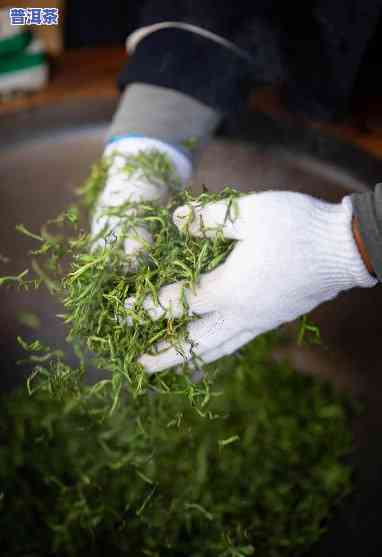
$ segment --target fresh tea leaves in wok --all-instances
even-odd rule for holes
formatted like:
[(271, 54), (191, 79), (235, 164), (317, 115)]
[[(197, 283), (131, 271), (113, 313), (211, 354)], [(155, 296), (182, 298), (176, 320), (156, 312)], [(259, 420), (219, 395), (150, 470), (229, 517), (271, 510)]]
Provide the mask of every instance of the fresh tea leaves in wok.
[[(198, 316), (186, 315), (176, 320), (168, 316), (152, 322), (141, 305), (147, 295), (155, 296), (163, 285), (181, 280), (190, 288), (197, 284), (200, 274), (213, 269), (227, 257), (235, 244), (218, 234), (213, 240), (181, 234), (171, 221), (176, 206), (196, 200), (189, 191), (177, 192), (175, 181), (172, 199), (163, 209), (144, 203), (126, 218), (130, 205), (109, 210), (121, 218), (124, 233), (143, 223), (155, 239), (133, 271), (123, 250), (123, 236), (107, 235), (105, 249), (98, 249), (94, 240), (81, 227), (80, 211), (73, 206), (36, 234), (20, 226), (19, 230), (37, 242), (32, 265), (37, 278), (31, 280), (23, 273), (16, 277), (4, 277), (2, 283), (30, 289), (44, 285), (62, 302), (69, 342), (78, 356), (77, 369), (66, 365), (63, 353), (39, 341), (18, 340), (29, 353), (33, 370), (26, 389), (4, 399), (0, 407), (0, 545), (8, 557), (32, 556), (131, 555), (138, 557), (297, 557), (319, 539), (332, 512), (350, 489), (350, 467), (343, 462), (352, 445), (345, 403), (325, 385), (297, 374), (270, 357), (278, 338), (274, 332), (261, 336), (233, 355), (203, 367), (203, 378), (196, 382), (190, 367), (147, 376), (136, 359), (161, 339), (177, 345), (185, 336), (188, 322)], [(109, 161), (103, 159), (94, 169), (82, 192), (88, 207), (93, 207), (106, 179)], [(228, 187), (219, 194), (204, 193), (196, 198), (198, 204), (228, 198), (227, 219), (235, 216), (236, 191)], [(84, 384), (89, 364), (104, 370), (109, 376), (89, 387)], [(165, 160), (154, 156), (144, 160), (146, 171), (170, 172)], [(317, 337), (318, 331), (303, 319), (301, 331)], [(134, 295), (135, 307), (126, 307), (125, 300)], [(130, 172), (138, 160), (129, 160), (125, 171)]]
[(271, 351), (277, 339), (272, 333), (252, 342), (234, 356), (227, 357), (211, 367), (218, 365), (217, 388), (223, 395), (210, 400), (207, 405), (210, 416), (220, 416), (213, 419), (205, 419), (192, 409), (183, 396), (171, 393), (126, 400), (124, 392), (118, 409), (111, 415), (104, 415), (106, 390), (95, 395), (87, 388), (76, 396), (56, 400), (41, 390), (30, 397), (24, 392), (2, 401), (0, 413), (0, 540), (6, 557), (25, 555), (100, 556), (110, 552), (114, 555), (154, 556), (231, 557), (297, 557), (320, 538), (331, 515), (350, 487), (350, 469), (342, 460), (352, 447), (344, 404), (328, 387), (288, 369), (285, 365), (272, 363)]

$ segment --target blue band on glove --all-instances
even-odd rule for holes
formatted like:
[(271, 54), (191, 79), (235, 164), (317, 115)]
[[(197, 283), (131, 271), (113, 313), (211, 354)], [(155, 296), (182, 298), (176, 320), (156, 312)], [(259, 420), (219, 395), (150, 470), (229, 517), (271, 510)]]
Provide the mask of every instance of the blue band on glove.
[(189, 151), (184, 147), (178, 144), (174, 144), (162, 141), (155, 138), (150, 138), (150, 137), (138, 134), (127, 134), (125, 135), (121, 135), (113, 136), (108, 140), (106, 144), (107, 146), (123, 139), (151, 139), (156, 141), (160, 141), (163, 143), (165, 143), (184, 156), (192, 163), (192, 159)]

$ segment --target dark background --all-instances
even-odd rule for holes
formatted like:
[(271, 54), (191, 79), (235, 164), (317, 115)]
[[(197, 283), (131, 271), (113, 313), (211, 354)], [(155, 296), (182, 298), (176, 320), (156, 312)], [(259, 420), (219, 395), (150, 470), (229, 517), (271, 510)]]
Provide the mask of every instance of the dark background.
[[(136, 0), (80, 0), (66, 0), (64, 28), (64, 48), (87, 47), (124, 44), (127, 35), (141, 25), (147, 23), (147, 19), (160, 20), (162, 9), (165, 18), (167, 13), (174, 14), (178, 13), (176, 19), (184, 19), (180, 5), (185, 2), (155, 0), (155, 2)], [(203, 2), (189, 2), (192, 11), (193, 4), (198, 22), (205, 12), (206, 27), (209, 27), (208, 15), (211, 11), (208, 7), (216, 3), (216, 9), (226, 11), (228, 19), (235, 23), (235, 17), (244, 12), (260, 14), (260, 17), (273, 19), (272, 13), (279, 12), (281, 21), (276, 22), (279, 27), (285, 25), (289, 36), (299, 34), (298, 40), (311, 33), (307, 14), (325, 2), (308, 2), (305, 8), (295, 2), (280, 3), (275, 0), (261, 0), (256, 2), (238, 1), (235, 9), (227, 11), (224, 2), (213, 2), (207, 0)], [(382, 46), (382, 19), (380, 16), (376, 28), (367, 42), (367, 46), (358, 70), (351, 97), (382, 93), (382, 68), (381, 64)], [(312, 54), (308, 48), (297, 54), (303, 64), (312, 65)], [(338, 1), (333, 0), (333, 11), (345, 4), (349, 4), (349, 8), (358, 3), (351, 0)], [(380, 3), (365, 0), (365, 6)], [(269, 74), (273, 77), (276, 70), (268, 67)], [(360, 37), (354, 36), (352, 40), (356, 43)], [(269, 65), (274, 60), (268, 60)], [(340, 80), (341, 67), (338, 76)]]

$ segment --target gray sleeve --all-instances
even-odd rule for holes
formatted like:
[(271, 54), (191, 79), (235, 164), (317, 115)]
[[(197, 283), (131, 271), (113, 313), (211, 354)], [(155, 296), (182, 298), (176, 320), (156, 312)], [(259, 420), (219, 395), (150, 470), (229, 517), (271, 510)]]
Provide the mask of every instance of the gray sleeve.
[(360, 233), (370, 260), (373, 266), (375, 272), (379, 280), (382, 281), (382, 182), (376, 185), (374, 192), (358, 194), (353, 194), (352, 199), (354, 214), (358, 222)]
[(184, 94), (171, 89), (140, 83), (134, 83), (122, 93), (119, 105), (107, 134), (107, 140), (109, 141), (121, 136), (132, 135), (138, 135), (158, 139), (188, 151), (187, 142), (194, 143), (194, 147), (189, 154), (191, 159), (197, 158), (198, 153), (208, 141), (221, 120), (221, 113)]

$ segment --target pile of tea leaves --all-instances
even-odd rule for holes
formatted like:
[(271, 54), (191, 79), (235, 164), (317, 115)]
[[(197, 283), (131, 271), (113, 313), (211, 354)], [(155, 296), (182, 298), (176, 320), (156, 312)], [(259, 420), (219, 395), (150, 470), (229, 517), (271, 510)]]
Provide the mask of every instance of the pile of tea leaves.
[[(46, 285), (63, 303), (62, 318), (68, 326), (68, 342), (75, 348), (81, 362), (91, 356), (92, 365), (108, 373), (109, 377), (97, 384), (96, 389), (110, 389), (113, 393), (112, 410), (116, 406), (122, 390), (127, 389), (135, 396), (145, 394), (149, 391), (182, 393), (200, 412), (210, 396), (213, 377), (205, 373), (202, 381), (194, 383), (188, 365), (176, 373), (171, 370), (152, 375), (147, 374), (137, 360), (143, 353), (154, 353), (157, 343), (166, 342), (181, 352), (183, 343), (187, 338), (187, 325), (199, 316), (189, 314), (184, 290), (196, 287), (201, 274), (212, 270), (223, 262), (234, 246), (234, 241), (225, 239), (218, 229), (214, 238), (197, 238), (188, 233), (186, 225), (181, 234), (171, 219), (175, 208), (186, 203), (195, 202), (200, 205), (223, 199), (227, 199), (227, 218), (236, 218), (236, 199), (241, 194), (232, 188), (226, 188), (220, 193), (205, 192), (198, 196), (193, 196), (189, 190), (178, 192), (174, 185), (171, 198), (165, 207), (158, 207), (151, 203), (129, 203), (106, 209), (102, 213), (105, 218), (118, 218), (118, 234), (106, 227), (94, 238), (81, 227), (78, 207), (73, 207), (46, 225), (39, 235), (18, 226), (19, 232), (30, 236), (40, 244), (32, 253), (34, 270), (39, 278), (18, 277), (18, 285), (25, 288)], [(52, 354), (38, 343), (22, 344), (35, 355), (31, 357), (37, 363), (29, 385), (31, 389), (44, 388), (56, 393), (73, 387), (73, 383), (83, 378), (83, 373), (66, 369), (56, 352)], [(143, 301), (150, 295), (157, 304), (160, 287), (182, 280), (183, 288), (181, 300), (185, 311), (181, 318), (172, 318), (168, 312), (154, 322), (143, 308)], [(82, 190), (83, 198), (91, 212), (105, 182), (109, 162), (103, 159), (94, 168)], [(166, 158), (155, 152), (139, 154), (139, 165), (148, 173), (147, 167), (160, 178), (171, 184), (171, 170), (166, 163)], [(144, 226), (152, 235), (154, 242), (136, 257), (132, 267), (132, 258), (124, 252), (124, 239), (134, 237), (138, 226)], [(136, 172), (136, 157), (128, 157), (124, 173)], [(132, 297), (136, 300), (133, 307), (127, 305), (125, 301)], [(201, 365), (192, 354), (193, 367)], [(60, 231), (62, 227), (70, 229), (65, 234)]]
[(344, 403), (328, 387), (272, 361), (271, 352), (278, 339), (272, 333), (252, 342), (236, 354), (209, 365), (207, 371), (218, 370), (216, 383), (223, 396), (211, 398), (207, 404), (209, 415), (216, 419), (205, 419), (194, 410), (183, 396), (172, 393), (126, 399), (123, 391), (117, 411), (104, 416), (106, 390), (91, 393), (87, 387), (76, 397), (54, 399), (44, 390), (31, 396), (22, 391), (0, 402), (0, 544), (6, 557), (66, 555), (102, 556), (106, 554), (160, 557), (275, 557), (298, 556), (320, 538), (333, 512), (350, 487), (350, 470), (343, 460), (352, 445)]

